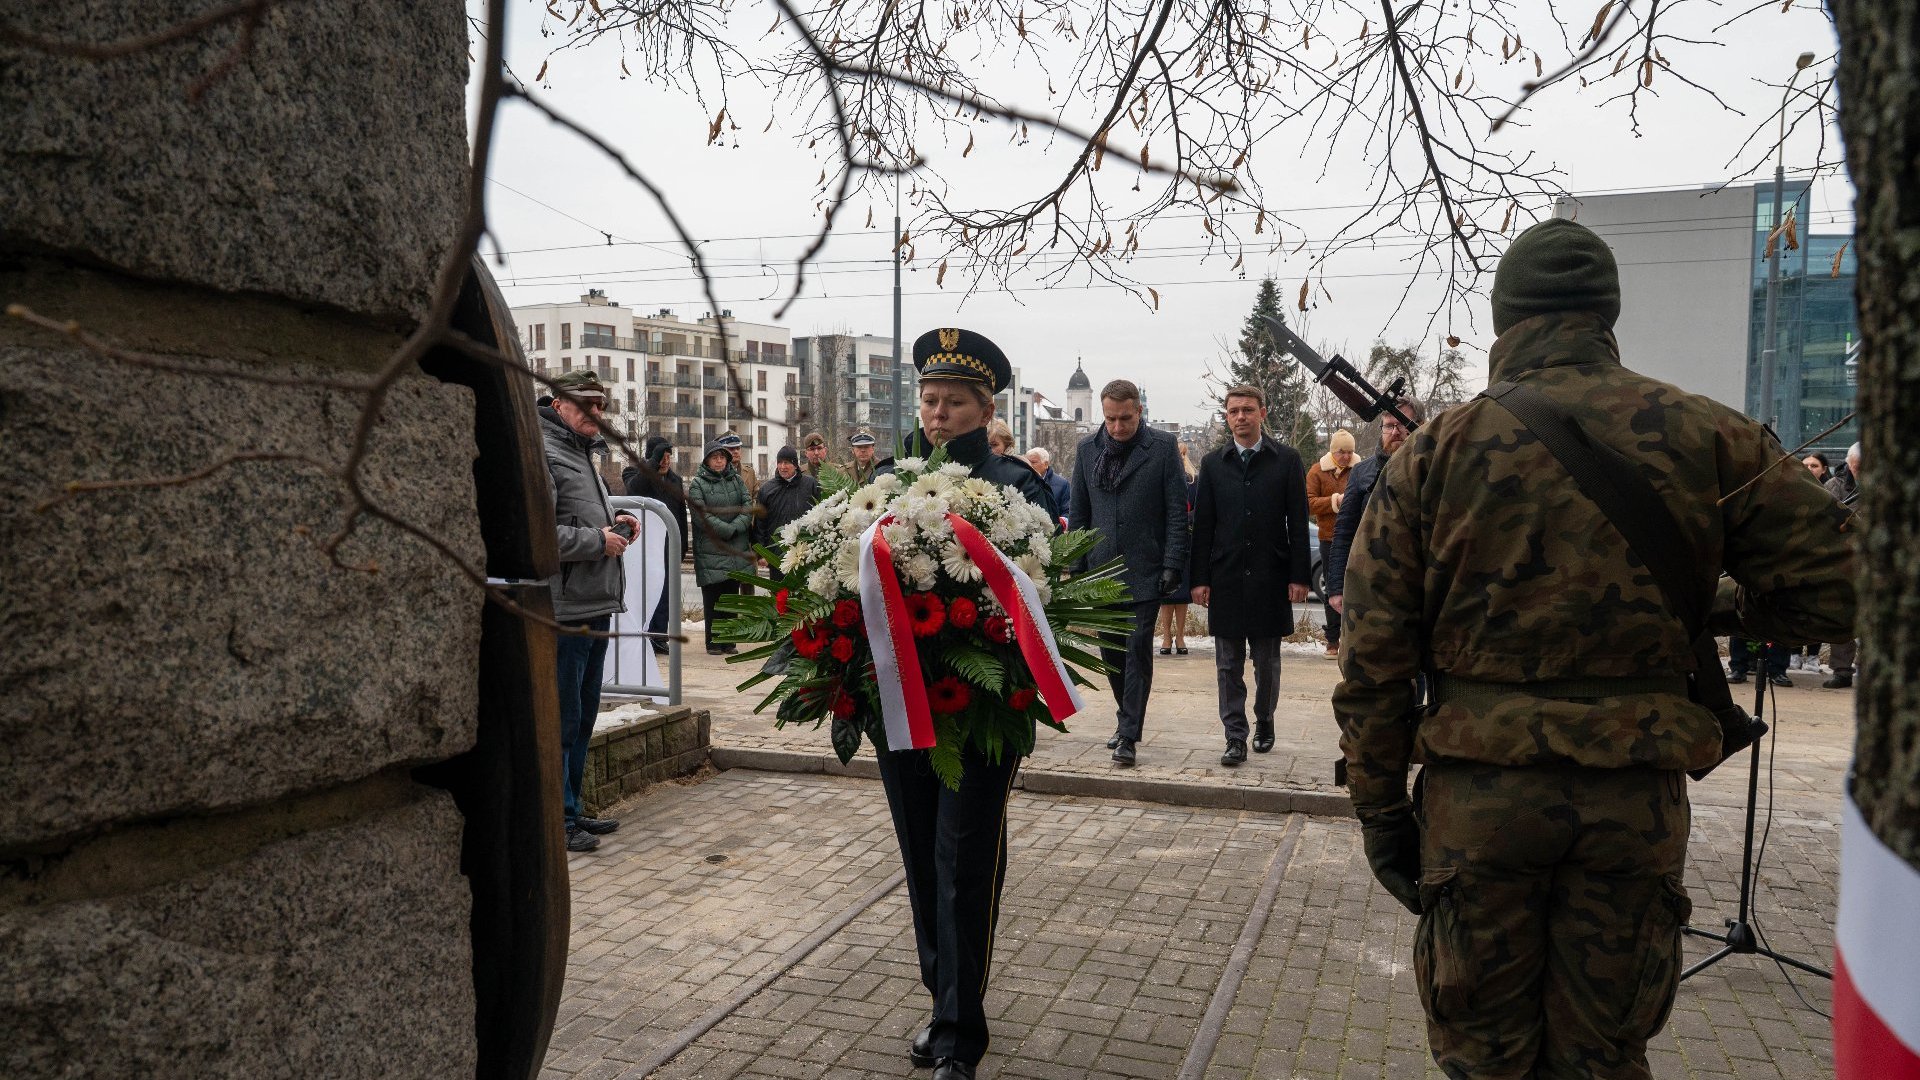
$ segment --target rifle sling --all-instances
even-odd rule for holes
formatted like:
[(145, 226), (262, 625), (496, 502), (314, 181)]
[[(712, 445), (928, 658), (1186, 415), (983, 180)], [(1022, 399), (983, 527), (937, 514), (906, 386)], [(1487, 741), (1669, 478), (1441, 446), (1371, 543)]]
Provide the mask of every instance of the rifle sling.
[(1505, 380), (1481, 394), (1502, 407), (1529, 429), (1565, 468), (1583, 494), (1599, 508), (1653, 577), (1672, 611), (1680, 618), (1693, 644), (1697, 670), (1693, 679), (1698, 702), (1716, 712), (1733, 705), (1714, 639), (1706, 633), (1708, 602), (1693, 573), (1695, 549), (1681, 530), (1670, 509), (1642, 472), (1612, 447), (1593, 442), (1565, 409), (1538, 390)]

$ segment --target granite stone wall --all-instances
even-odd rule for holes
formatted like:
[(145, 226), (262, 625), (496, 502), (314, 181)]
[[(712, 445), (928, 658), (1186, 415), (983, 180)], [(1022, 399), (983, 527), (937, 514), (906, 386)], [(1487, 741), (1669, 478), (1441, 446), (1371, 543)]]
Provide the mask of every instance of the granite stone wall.
[[(410, 768), (455, 756), (474, 744), (481, 596), (450, 562), (395, 526), (363, 520), (332, 561), (318, 546), (342, 524), (337, 476), (361, 403), (349, 392), (160, 370), (151, 362), (334, 382), (375, 371), (425, 309), (433, 274), (454, 236), (464, 194), (466, 27), (458, 4), (272, 4), (230, 69), (209, 84), (241, 34), (234, 23), (126, 56), (96, 60), (0, 45), (0, 302), (80, 325), (111, 348), (0, 317), (0, 641), (0, 993), (0, 1075), (191, 1077), (472, 1075), (474, 991), (459, 813), (446, 793), (413, 781)], [(362, 472), (371, 497), (479, 565), (470, 392), (411, 372), (390, 397)], [(83, 1), (21, 8), (8, 22), (37, 36), (101, 44), (148, 35), (221, 6), (193, 0)]]

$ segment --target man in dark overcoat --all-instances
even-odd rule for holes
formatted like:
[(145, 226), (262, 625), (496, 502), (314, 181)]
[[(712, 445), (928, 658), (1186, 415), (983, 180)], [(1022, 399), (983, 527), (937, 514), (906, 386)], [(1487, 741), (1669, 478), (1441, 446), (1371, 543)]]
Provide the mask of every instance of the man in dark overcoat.
[(1193, 602), (1208, 607), (1209, 630), (1215, 640), (1219, 708), (1227, 744), (1221, 764), (1235, 767), (1246, 759), (1249, 730), (1246, 714), (1245, 659), (1252, 652), (1256, 687), (1253, 750), (1263, 754), (1272, 748), (1283, 638), (1294, 631), (1293, 605), (1306, 601), (1310, 577), (1309, 516), (1302, 459), (1293, 448), (1262, 433), (1268, 410), (1262, 389), (1238, 385), (1227, 390), (1223, 409), (1232, 440), (1204, 461), (1196, 485), (1190, 577)]
[(1094, 568), (1118, 556), (1124, 563), (1123, 579), (1130, 591), (1134, 624), (1122, 647), (1102, 649), (1117, 707), (1117, 727), (1108, 745), (1117, 764), (1133, 766), (1152, 684), (1153, 634), (1161, 599), (1178, 587), (1189, 554), (1185, 480), (1175, 436), (1144, 425), (1139, 387), (1126, 380), (1114, 380), (1101, 390), (1102, 428), (1080, 442), (1071, 489), (1069, 528), (1098, 530), (1101, 538), (1078, 569)]

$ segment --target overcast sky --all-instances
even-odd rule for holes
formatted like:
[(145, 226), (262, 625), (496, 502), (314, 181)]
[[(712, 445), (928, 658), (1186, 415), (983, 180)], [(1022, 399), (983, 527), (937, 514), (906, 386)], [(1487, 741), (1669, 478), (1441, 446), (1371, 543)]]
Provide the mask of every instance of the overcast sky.
[[(687, 94), (620, 75), (620, 53), (609, 44), (548, 57), (558, 38), (541, 36), (542, 8), (518, 3), (509, 6), (507, 61), (525, 79), (548, 63), (541, 96), (618, 146), (667, 193), (715, 266), (721, 303), (742, 318), (766, 322), (793, 284), (793, 263), (818, 224), (815, 183), (823, 164), (780, 123), (793, 109), (736, 84), (733, 101), (742, 129), (707, 145), (710, 110)], [(1242, 277), (1228, 256), (1200, 257), (1205, 237), (1191, 215), (1154, 223), (1128, 273), (1161, 294), (1157, 312), (1116, 287), (1049, 287), (1027, 282), (965, 296), (964, 272), (949, 272), (940, 289), (926, 248), (904, 278), (905, 339), (937, 325), (966, 325), (993, 338), (1022, 370), (1025, 382), (1058, 398), (1079, 357), (1095, 384), (1125, 376), (1145, 385), (1157, 419), (1200, 421), (1206, 410), (1205, 372), (1249, 310), (1260, 275), (1273, 274), (1291, 305), (1309, 259), (1250, 250)], [(489, 188), (489, 228), (509, 258), (493, 268), (511, 304), (568, 300), (593, 287), (644, 313), (665, 307), (692, 319), (708, 309), (683, 251), (652, 201), (598, 152), (519, 103), (502, 109)], [(1746, 115), (1736, 115), (1668, 80), (1634, 138), (1619, 107), (1603, 110), (1564, 84), (1539, 101), (1526, 128), (1510, 127), (1489, 139), (1554, 161), (1571, 193), (1713, 184), (1728, 178), (1727, 162), (1745, 135), (1773, 114), (1796, 54), (1834, 52), (1832, 28), (1818, 11), (1773, 8), (1670, 58)], [(1328, 293), (1306, 319), (1306, 336), (1361, 356), (1377, 336), (1399, 344), (1457, 332), (1477, 358), (1491, 339), (1483, 296), (1465, 310), (1442, 310), (1437, 279), (1411, 273), (1405, 236), (1341, 256), (1322, 272)], [(846, 211), (802, 298), (781, 321), (797, 335), (840, 330), (891, 334), (890, 204), (874, 205), (871, 229), (864, 199)], [(981, 127), (976, 151), (962, 159), (959, 147), (921, 146), (952, 179), (954, 200), (980, 206), (1009, 203), (1048, 186), (1078, 147), (1010, 144), (1004, 128)], [(1266, 175), (1268, 203), (1284, 208), (1294, 235), (1315, 241), (1338, 224), (1341, 207), (1350, 206), (1367, 173), (1344, 159), (1322, 170), (1313, 147), (1263, 145), (1252, 149)], [(1836, 178), (1816, 188), (1813, 227), (1822, 231), (1850, 229), (1850, 189)], [(741, 2), (734, 14), (745, 46), (774, 20), (770, 6)], [(1787, 143), (1788, 173), (1814, 163), (1818, 134), (1803, 130)], [(1036, 75), (986, 66), (981, 81), (997, 87), (1032, 87)], [(1483, 86), (1529, 77), (1530, 63), (1476, 69)], [(1044, 110), (1044, 92), (1013, 103)]]

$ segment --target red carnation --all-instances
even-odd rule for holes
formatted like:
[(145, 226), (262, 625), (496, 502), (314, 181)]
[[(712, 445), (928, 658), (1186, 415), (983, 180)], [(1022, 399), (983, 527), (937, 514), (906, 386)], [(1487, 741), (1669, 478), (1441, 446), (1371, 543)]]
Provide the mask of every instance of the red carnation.
[(855, 646), (852, 638), (845, 636), (834, 636), (830, 648), (830, 654), (835, 661), (842, 663), (848, 663), (852, 658)]
[(1020, 688), (1009, 695), (1007, 703), (1010, 708), (1016, 711), (1025, 711), (1033, 704), (1037, 696), (1036, 691), (1032, 688)]
[(862, 615), (858, 602), (850, 599), (842, 599), (835, 604), (832, 619), (834, 626), (843, 629), (852, 627), (861, 621)]
[(790, 635), (798, 655), (809, 660), (817, 659), (829, 644), (830, 633), (827, 629), (808, 622), (803, 622), (793, 628)]
[(1010, 642), (1013, 637), (1010, 624), (1006, 617), (999, 615), (991, 615), (985, 619), (982, 628), (983, 632), (990, 640), (1004, 644)]
[(840, 718), (847, 718), (852, 716), (856, 708), (855, 699), (842, 687), (836, 694), (832, 702), (831, 709), (834, 716)]
[(958, 597), (949, 602), (947, 610), (947, 617), (950, 624), (960, 630), (972, 629), (978, 618), (978, 608), (974, 602), (964, 597)]
[(776, 591), (774, 598), (776, 611), (781, 614), (788, 614), (790, 606), (790, 590), (782, 588)]
[(928, 637), (938, 632), (946, 622), (947, 613), (939, 597), (929, 592), (911, 594), (905, 597), (905, 603), (912, 632), (915, 637)]
[(937, 714), (952, 714), (961, 711), (970, 703), (972, 691), (968, 684), (956, 676), (947, 676), (931, 684), (928, 688), (928, 697), (931, 711)]

